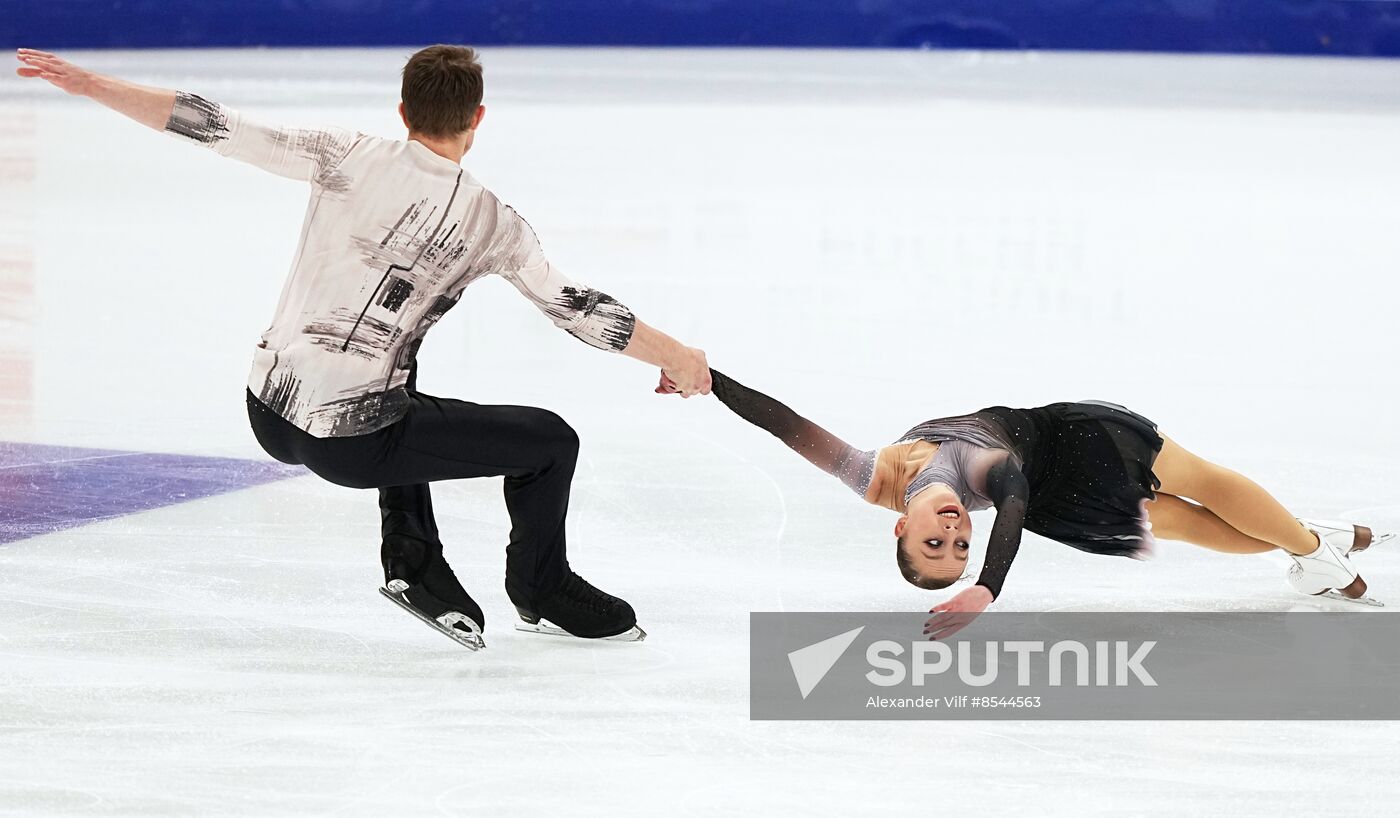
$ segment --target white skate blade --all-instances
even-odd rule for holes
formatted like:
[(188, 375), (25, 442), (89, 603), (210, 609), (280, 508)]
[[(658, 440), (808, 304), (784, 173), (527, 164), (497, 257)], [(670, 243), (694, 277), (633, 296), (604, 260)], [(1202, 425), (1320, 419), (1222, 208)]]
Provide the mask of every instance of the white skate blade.
[(408, 587), (396, 579), (395, 584), (404, 586), (393, 590), (383, 587), (378, 588), (381, 595), (434, 629), (442, 633), (455, 642), (473, 651), (479, 650), (485, 647), (484, 638), (479, 628), (471, 618), (457, 612), (449, 612), (437, 619), (431, 618), (416, 608), (404, 598), (403, 591)]
[(1330, 590), (1314, 596), (1331, 600), (1369, 607), (1375, 607), (1380, 608), (1385, 607), (1384, 603), (1377, 599), (1365, 595), (1355, 598), (1348, 597), (1335, 590)]
[(533, 624), (519, 619), (515, 624), (515, 630), (522, 632), (564, 637), (572, 639), (584, 639), (590, 641), (641, 642), (647, 637), (645, 631), (636, 626), (622, 633), (611, 636), (589, 639), (575, 636), (543, 618)]

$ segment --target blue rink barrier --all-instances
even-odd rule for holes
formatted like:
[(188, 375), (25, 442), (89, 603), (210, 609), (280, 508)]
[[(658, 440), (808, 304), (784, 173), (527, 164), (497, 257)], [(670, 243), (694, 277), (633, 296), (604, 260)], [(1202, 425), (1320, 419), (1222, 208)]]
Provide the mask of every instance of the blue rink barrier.
[(98, 48), (405, 45), (450, 42), (490, 45), (862, 47), (1162, 51), (1377, 56), (1400, 56), (1400, 0), (0, 0), (0, 39), (7, 47)]

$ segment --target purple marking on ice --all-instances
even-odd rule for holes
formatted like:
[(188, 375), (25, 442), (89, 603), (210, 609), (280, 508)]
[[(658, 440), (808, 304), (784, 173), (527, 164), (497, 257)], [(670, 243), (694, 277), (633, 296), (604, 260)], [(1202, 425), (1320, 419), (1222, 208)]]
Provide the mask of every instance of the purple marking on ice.
[(107, 519), (225, 493), (309, 473), (303, 468), (270, 461), (77, 448), (0, 441), (0, 544)]

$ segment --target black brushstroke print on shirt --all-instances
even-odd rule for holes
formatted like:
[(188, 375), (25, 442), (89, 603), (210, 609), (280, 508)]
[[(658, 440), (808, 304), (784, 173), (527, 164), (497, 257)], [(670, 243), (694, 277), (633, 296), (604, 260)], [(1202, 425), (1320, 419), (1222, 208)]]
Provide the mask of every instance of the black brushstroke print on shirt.
[(414, 285), (405, 279), (391, 276), (387, 284), (383, 289), (383, 296), (379, 299), (378, 304), (391, 312), (397, 313), (414, 290)]
[(338, 168), (355, 141), (347, 134), (340, 132), (304, 129), (290, 129), (280, 128), (265, 132), (266, 139), (278, 150), (293, 151), (312, 160), (316, 168), (315, 181), (328, 191), (340, 194), (349, 192), (352, 180)]
[(397, 264), (407, 268), (416, 260), (419, 269), (425, 271), (431, 284), (438, 284), (447, 273), (456, 269), (468, 249), (470, 237), (462, 233), (462, 221), (455, 221), (445, 230), (438, 229), (435, 239), (431, 233), (427, 239), (421, 238), (422, 231), (437, 212), (437, 207), (424, 198), (407, 206), (395, 222), (376, 243), (355, 236), (353, 240), (370, 266)]
[[(563, 287), (549, 309), (550, 315), (565, 319), (595, 319), (603, 324), (598, 339), (606, 348), (620, 352), (626, 348), (635, 329), (635, 317), (629, 309), (605, 293), (589, 288)], [(592, 345), (593, 338), (579, 337)]]
[[(423, 340), (429, 330), (453, 307), (459, 302), (464, 292), (464, 288), (456, 290), (454, 294), (437, 296), (412, 331), (407, 333), (400, 348), (396, 363), (396, 370), (405, 371), (411, 369)], [(389, 376), (392, 380), (393, 373)]]
[(275, 380), (270, 372), (259, 395), (259, 399), (276, 413), (284, 417), (300, 412), (302, 408), (297, 398), (301, 385), (300, 379), (290, 369), (283, 369)]
[(323, 403), (308, 413), (312, 423), (329, 423), (329, 437), (346, 437), (367, 434), (384, 426), (384, 418), (402, 417), (410, 401), (406, 389), (400, 388), (385, 392), (360, 392), (371, 385), (365, 385), (353, 390), (347, 397)]
[(329, 317), (305, 323), (302, 331), (316, 345), (324, 349), (347, 353), (369, 360), (376, 360), (392, 347), (403, 331), (394, 324), (371, 316), (362, 316), (350, 308), (336, 308)]
[[(346, 339), (341, 351), (348, 351), (351, 343), (360, 324), (366, 317), (369, 309), (378, 294), (389, 280), (392, 272), (399, 271), (411, 274), (413, 269), (439, 233), (460, 191), (463, 172), (459, 170), (456, 176), (453, 189), (441, 216), (433, 230), (424, 241), (418, 252), (407, 266), (395, 263), (389, 266), (380, 282), (360, 313), (360, 317), (355, 323)], [(395, 337), (399, 334), (396, 327)]]
[(164, 130), (208, 145), (227, 139), (229, 135), (227, 115), (218, 105), (196, 95), (177, 91), (176, 101)]

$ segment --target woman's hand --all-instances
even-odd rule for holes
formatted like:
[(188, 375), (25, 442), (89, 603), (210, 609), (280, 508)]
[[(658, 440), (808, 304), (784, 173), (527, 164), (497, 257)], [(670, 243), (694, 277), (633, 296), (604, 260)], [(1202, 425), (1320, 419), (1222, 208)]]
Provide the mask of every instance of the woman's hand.
[(50, 53), (29, 49), (17, 49), (16, 58), (23, 64), (16, 72), (20, 77), (44, 79), (69, 94), (84, 96), (89, 93), (95, 75)]
[(924, 633), (932, 640), (949, 637), (970, 624), (993, 600), (990, 590), (979, 584), (960, 592), (948, 600), (933, 607), (929, 612), (935, 615), (926, 622)]

